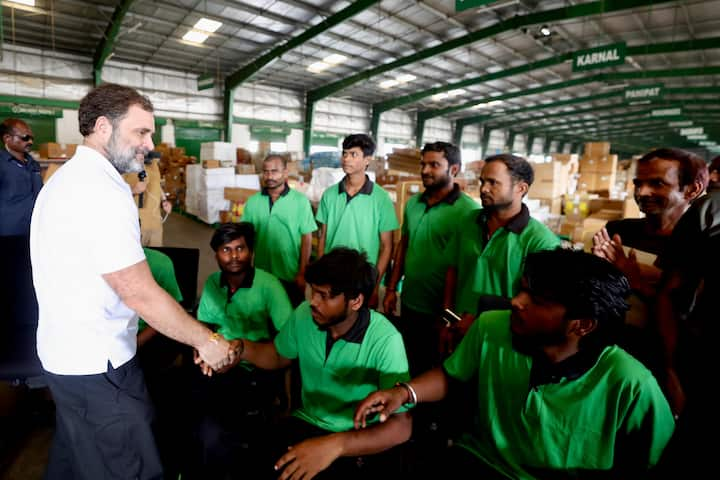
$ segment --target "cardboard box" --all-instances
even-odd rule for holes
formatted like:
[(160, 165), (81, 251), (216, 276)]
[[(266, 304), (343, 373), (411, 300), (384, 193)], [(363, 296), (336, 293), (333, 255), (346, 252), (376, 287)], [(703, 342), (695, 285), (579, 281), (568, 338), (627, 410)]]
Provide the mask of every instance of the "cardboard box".
[(579, 166), (579, 171), (581, 174), (590, 173), (615, 174), (617, 170), (618, 159), (617, 155), (609, 155), (605, 156), (595, 157), (584, 156), (580, 159)]
[(565, 164), (557, 161), (542, 163), (531, 163), (534, 171), (534, 180), (528, 192), (528, 198), (555, 198), (567, 193), (571, 164), (569, 163)]
[(236, 160), (237, 164), (249, 164), (253, 163), (252, 160), (252, 155), (250, 151), (246, 149), (242, 148), (236, 148)]
[(245, 203), (249, 197), (259, 192), (258, 190), (236, 187), (224, 187), (224, 198), (233, 202)]
[(578, 182), (577, 191), (593, 192), (607, 192), (611, 190), (615, 183), (615, 172), (611, 174), (593, 173), (581, 173)]
[(47, 143), (40, 144), (39, 149), (40, 157), (47, 159), (68, 159), (73, 156), (77, 148), (77, 144), (69, 144), (49, 142)]
[(204, 160), (202, 163), (203, 168), (209, 169), (214, 168), (221, 168), (221, 162), (218, 160)]
[(599, 157), (608, 156), (610, 153), (610, 142), (589, 142), (585, 144), (583, 154), (587, 157)]
[(564, 197), (562, 196), (551, 198), (535, 198), (540, 201), (540, 206), (547, 206), (551, 214), (556, 215), (560, 215), (562, 211), (563, 201)]
[(238, 164), (236, 165), (235, 166), (235, 173), (240, 175), (249, 174), (256, 174), (256, 172), (255, 165), (251, 164)]

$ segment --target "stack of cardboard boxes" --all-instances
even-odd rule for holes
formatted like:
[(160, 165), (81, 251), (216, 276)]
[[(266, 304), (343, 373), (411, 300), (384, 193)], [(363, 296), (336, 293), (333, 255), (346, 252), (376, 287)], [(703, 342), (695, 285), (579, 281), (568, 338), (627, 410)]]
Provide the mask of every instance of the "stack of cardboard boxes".
[(594, 142), (585, 144), (584, 153), (580, 160), (579, 167), (580, 177), (578, 181), (578, 190), (590, 193), (598, 193), (604, 196), (609, 196), (609, 192), (614, 189), (618, 159), (617, 155), (610, 155), (610, 143), (606, 142)]
[(71, 144), (48, 142), (39, 145), (39, 162), (42, 169), (43, 181), (45, 184), (54, 173), (62, 164), (73, 156), (77, 147), (77, 144)]
[(192, 156), (187, 156), (184, 147), (171, 147), (163, 143), (156, 146), (155, 150), (161, 154), (159, 165), (162, 180), (163, 190), (166, 194), (167, 199), (177, 207), (184, 208), (186, 197), (186, 166), (196, 163), (196, 157)]
[(541, 205), (547, 205), (551, 214), (561, 215), (563, 199), (565, 195), (572, 192), (571, 186), (573, 177), (578, 169), (578, 159), (576, 154), (565, 154), (553, 153), (551, 162), (541, 163), (533, 163), (532, 165), (534, 172), (534, 180), (528, 192), (528, 198), (540, 200)]

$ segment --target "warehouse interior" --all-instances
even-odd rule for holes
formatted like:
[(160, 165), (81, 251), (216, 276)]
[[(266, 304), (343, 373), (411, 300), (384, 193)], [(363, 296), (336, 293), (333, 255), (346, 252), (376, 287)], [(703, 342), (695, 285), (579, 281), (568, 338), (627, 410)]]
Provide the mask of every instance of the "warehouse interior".
[[(652, 149), (669, 146), (688, 150), (709, 162), (720, 153), (720, 0), (653, 1), (649, 0), (367, 0), (345, 1), (299, 0), (0, 0), (0, 118), (20, 118), (32, 128), (45, 181), (70, 158), (83, 139), (78, 129), (78, 102), (94, 87), (106, 82), (130, 86), (149, 97), (155, 108), (155, 141), (163, 189), (174, 207), (163, 232), (165, 246), (200, 248), (197, 294), (216, 264), (209, 237), (218, 223), (238, 221), (247, 198), (261, 189), (259, 174), (266, 154), (279, 153), (287, 157), (290, 186), (306, 194), (315, 209), (324, 190), (344, 177), (339, 165), (343, 139), (350, 133), (368, 133), (378, 146), (368, 171), (371, 179), (389, 192), (400, 220), (406, 200), (423, 188), (417, 165), (425, 142), (448, 141), (461, 148), (463, 167), (455, 180), (467, 194), (480, 201), (478, 176), (487, 156), (509, 152), (531, 160), (536, 177), (525, 201), (533, 217), (543, 222), (567, 244), (589, 252), (593, 236), (609, 220), (642, 217), (633, 198), (633, 178), (638, 158)], [(0, 391), (0, 418), (18, 432), (0, 437), (0, 479), (40, 479), (53, 428), (44, 410), (46, 392), (21, 382), (3, 382)]]

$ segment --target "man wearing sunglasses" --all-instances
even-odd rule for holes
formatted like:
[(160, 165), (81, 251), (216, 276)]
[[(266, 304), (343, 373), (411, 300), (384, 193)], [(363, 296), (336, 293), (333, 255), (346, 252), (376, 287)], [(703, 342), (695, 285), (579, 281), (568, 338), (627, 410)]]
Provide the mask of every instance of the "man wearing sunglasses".
[(5, 149), (0, 151), (0, 236), (27, 236), (29, 232), (31, 214), (36, 199), (42, 184), (39, 165), (30, 154), (33, 144), (33, 134), (29, 126), (21, 120), (10, 118), (0, 124), (0, 135)]

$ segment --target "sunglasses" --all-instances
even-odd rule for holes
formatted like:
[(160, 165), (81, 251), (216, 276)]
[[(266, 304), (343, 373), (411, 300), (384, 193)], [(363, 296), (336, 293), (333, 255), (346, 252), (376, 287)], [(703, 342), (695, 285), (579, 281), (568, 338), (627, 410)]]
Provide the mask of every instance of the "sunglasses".
[(20, 139), (25, 142), (33, 141), (34, 140), (34, 136), (27, 134), (23, 136), (16, 134), (14, 134), (12, 135)]

